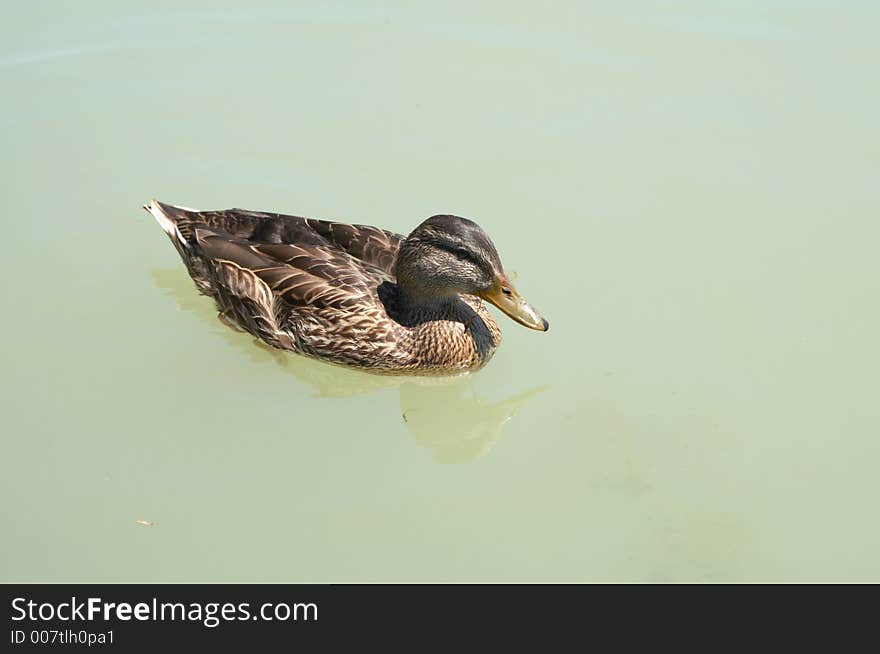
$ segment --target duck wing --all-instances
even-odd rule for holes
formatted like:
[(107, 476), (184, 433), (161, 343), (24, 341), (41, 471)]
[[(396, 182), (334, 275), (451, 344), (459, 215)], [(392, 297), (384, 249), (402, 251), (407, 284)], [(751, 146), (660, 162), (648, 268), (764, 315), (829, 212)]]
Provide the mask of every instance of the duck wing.
[(275, 298), (287, 305), (298, 307), (349, 309), (374, 297), (376, 288), (391, 276), (376, 266), (357, 259), (338, 248), (325, 245), (256, 243), (248, 240), (232, 238), (221, 230), (205, 227), (196, 227), (193, 234), (193, 243), (201, 257), (211, 262), (227, 262), (263, 283)]
[(404, 236), (390, 231), (367, 225), (341, 223), (297, 216), (240, 209), (233, 209), (214, 211), (199, 211), (161, 203), (154, 200), (148, 209), (156, 216), (156, 208), (173, 222), (183, 239), (190, 240), (196, 227), (211, 227), (226, 232), (232, 239), (267, 245), (293, 245), (303, 248), (324, 248), (328, 251), (336, 250), (392, 275), (397, 254)]
[(222, 314), (268, 344), (285, 349), (300, 350), (309, 347), (309, 333), (317, 323), (338, 321), (339, 316), (362, 316), (384, 313), (377, 290), (385, 281), (393, 281), (392, 269), (402, 236), (375, 227), (348, 225), (298, 217), (241, 210), (195, 211), (154, 201), (147, 207), (171, 239), (201, 292), (214, 298)]

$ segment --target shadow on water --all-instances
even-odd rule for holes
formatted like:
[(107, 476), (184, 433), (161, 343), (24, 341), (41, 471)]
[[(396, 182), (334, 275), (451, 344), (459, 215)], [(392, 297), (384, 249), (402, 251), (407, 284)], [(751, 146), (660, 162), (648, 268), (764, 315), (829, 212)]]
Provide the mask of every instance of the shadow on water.
[(396, 387), (400, 397), (400, 419), (419, 446), (432, 450), (434, 459), (437, 463), (463, 463), (471, 461), (488, 452), (500, 437), (503, 425), (537, 395), (546, 390), (547, 386), (538, 386), (499, 401), (488, 400), (478, 395), (471, 375), (443, 378), (378, 375), (321, 362), (306, 357), (269, 348), (248, 334), (238, 332), (221, 324), (212, 300), (199, 295), (184, 272), (178, 269), (153, 269), (152, 275), (156, 285), (175, 299), (180, 309), (192, 312), (205, 322), (217, 328), (212, 332), (222, 335), (230, 345), (245, 352), (252, 362), (259, 364), (272, 363), (312, 389), (314, 397), (327, 399), (351, 397)]

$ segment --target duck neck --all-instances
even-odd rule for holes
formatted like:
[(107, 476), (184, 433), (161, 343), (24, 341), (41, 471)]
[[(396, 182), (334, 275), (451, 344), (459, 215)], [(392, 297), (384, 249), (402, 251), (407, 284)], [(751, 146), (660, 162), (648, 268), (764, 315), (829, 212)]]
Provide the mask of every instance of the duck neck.
[(408, 312), (422, 310), (437, 311), (453, 307), (459, 298), (458, 293), (452, 291), (440, 292), (435, 288), (427, 288), (421, 285), (412, 283), (412, 280), (398, 280), (398, 301), (400, 309)]

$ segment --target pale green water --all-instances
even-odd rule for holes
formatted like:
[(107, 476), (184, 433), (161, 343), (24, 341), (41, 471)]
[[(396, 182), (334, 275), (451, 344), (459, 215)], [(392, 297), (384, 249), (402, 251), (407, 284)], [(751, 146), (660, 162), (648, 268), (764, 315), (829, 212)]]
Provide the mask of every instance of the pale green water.
[[(445, 9), (401, 3), (316, 4), (152, 2), (5, 3), (0, 11), (4, 318), (0, 580), (556, 581), (880, 580), (878, 342), (880, 330), (880, 172), (878, 4), (867, 2), (742, 2), (542, 3), (526, 11), (498, 1)], [(405, 233), (431, 213), (452, 212), (475, 218), (489, 231), (521, 290), (551, 321), (549, 334), (534, 333), (504, 319), (505, 343), (487, 369), (438, 386), (377, 378), (293, 357), (278, 360), (218, 323), (210, 301), (197, 295), (170, 243), (140, 205), (151, 197), (200, 208), (246, 207), (370, 223)]]

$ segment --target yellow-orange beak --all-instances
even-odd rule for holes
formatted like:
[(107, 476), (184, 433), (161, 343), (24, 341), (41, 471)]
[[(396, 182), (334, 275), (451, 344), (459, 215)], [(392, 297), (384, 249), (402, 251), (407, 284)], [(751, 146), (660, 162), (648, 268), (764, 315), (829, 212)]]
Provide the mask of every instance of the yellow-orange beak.
[(549, 330), (549, 324), (519, 293), (505, 276), (500, 275), (495, 278), (494, 285), (485, 291), (478, 293), (480, 297), (493, 304), (518, 323), (535, 330), (544, 331)]

